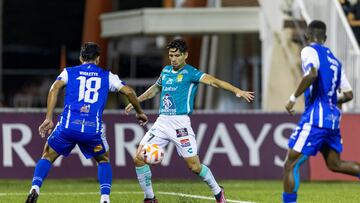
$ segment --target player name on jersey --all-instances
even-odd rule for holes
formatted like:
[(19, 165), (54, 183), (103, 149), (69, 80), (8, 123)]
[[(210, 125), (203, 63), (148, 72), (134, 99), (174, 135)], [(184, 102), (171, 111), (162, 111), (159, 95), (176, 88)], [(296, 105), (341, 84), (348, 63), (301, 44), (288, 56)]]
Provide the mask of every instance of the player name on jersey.
[(80, 76), (81, 75), (88, 76), (98, 76), (98, 73), (96, 72), (91, 72), (79, 71)]

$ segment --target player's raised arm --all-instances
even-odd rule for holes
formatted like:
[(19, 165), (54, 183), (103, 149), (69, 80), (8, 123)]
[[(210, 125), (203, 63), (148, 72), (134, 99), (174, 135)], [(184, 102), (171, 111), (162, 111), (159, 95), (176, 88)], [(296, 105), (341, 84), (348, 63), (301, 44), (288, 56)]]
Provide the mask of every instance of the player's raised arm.
[(204, 74), (201, 79), (200, 82), (205, 84), (210, 85), (214, 87), (223, 89), (232, 92), (238, 97), (242, 97), (248, 102), (252, 101), (254, 98), (254, 92), (246, 91), (240, 89), (236, 87), (225, 81), (218, 79), (215, 77), (208, 74)]
[(140, 125), (144, 125), (148, 122), (148, 118), (147, 117), (144, 113), (141, 107), (137, 97), (136, 94), (133, 89), (128, 86), (124, 85), (119, 91), (125, 95), (126, 95), (131, 105), (132, 105), (136, 112), (137, 113), (136, 116), (138, 119), (140, 123)]
[[(152, 98), (158, 94), (161, 90), (161, 86), (157, 82), (150, 87), (142, 94), (138, 97), (139, 102), (143, 102), (144, 101)], [(127, 105), (125, 109), (125, 113), (127, 114), (134, 108), (132, 104), (131, 103)]]
[(52, 120), (53, 118), (53, 113), (55, 106), (56, 105), (59, 92), (65, 85), (66, 84), (64, 81), (60, 80), (56, 80), (52, 85), (49, 91), (49, 93), (47, 99), (47, 109), (46, 118), (43, 122), (39, 127), (39, 135), (40, 133), (41, 137), (45, 137), (46, 133), (49, 134), (50, 134), (52, 129), (54, 125)]

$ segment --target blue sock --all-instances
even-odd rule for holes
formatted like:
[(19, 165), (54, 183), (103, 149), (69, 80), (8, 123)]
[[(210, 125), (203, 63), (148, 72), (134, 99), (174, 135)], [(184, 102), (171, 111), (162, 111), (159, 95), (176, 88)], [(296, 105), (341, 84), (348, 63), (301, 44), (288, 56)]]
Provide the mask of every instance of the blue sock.
[(36, 185), (40, 187), (42, 187), (41, 186), (49, 171), (51, 167), (51, 162), (49, 160), (45, 159), (40, 159), (36, 165), (32, 182), (32, 185)]
[(296, 203), (297, 199), (297, 193), (289, 193), (283, 192), (283, 203)]
[(98, 177), (100, 185), (101, 194), (109, 195), (111, 190), (112, 178), (112, 170), (111, 166), (109, 162), (98, 163)]
[(360, 179), (360, 175), (359, 173), (357, 177)]

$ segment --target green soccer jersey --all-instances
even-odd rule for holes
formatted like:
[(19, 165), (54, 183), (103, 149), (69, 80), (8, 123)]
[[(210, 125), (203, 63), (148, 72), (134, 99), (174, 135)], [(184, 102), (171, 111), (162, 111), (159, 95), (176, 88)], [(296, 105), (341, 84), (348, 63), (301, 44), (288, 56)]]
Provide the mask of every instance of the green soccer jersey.
[(191, 114), (193, 110), (194, 104), (194, 98), (196, 94), (199, 82), (204, 73), (190, 65), (186, 64), (184, 67), (177, 71), (173, 70), (172, 66), (169, 65), (164, 67), (157, 82), (156, 82), (162, 89), (160, 101), (160, 109), (159, 111), (160, 115), (184, 115)]

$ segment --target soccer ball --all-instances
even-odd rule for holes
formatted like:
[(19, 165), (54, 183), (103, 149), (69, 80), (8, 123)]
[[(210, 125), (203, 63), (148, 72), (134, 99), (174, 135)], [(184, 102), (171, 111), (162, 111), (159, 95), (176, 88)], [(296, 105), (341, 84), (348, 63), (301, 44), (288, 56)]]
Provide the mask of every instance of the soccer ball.
[(164, 156), (164, 150), (157, 144), (145, 144), (142, 149), (141, 155), (145, 163), (152, 165), (158, 164), (163, 160)]

